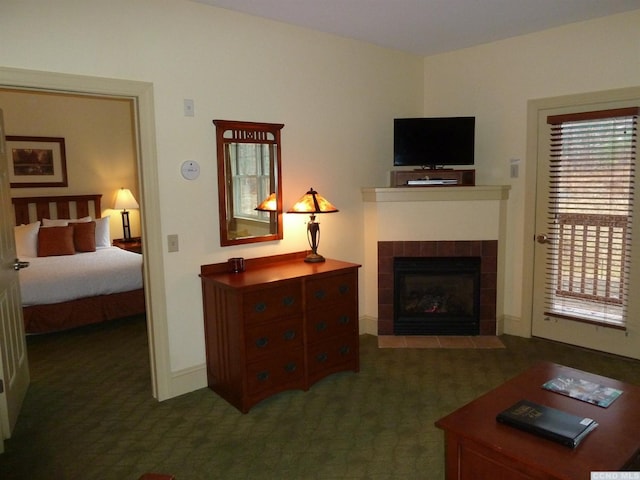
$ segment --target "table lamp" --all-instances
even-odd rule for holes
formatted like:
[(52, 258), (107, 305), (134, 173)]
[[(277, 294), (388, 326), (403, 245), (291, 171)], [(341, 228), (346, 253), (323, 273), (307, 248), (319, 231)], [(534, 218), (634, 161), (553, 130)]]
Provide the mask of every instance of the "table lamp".
[(320, 232), (319, 223), (315, 221), (315, 215), (319, 213), (335, 213), (339, 210), (312, 188), (310, 188), (303, 197), (300, 198), (291, 208), (287, 213), (310, 214), (310, 220), (307, 224), (307, 236), (311, 248), (311, 252), (303, 261), (310, 263), (324, 262), (325, 258), (317, 253)]
[(129, 213), (126, 209), (136, 209), (140, 207), (129, 189), (121, 188), (117, 194), (114, 209), (121, 210), (123, 229), (123, 237), (124, 241), (132, 241), (129, 220)]

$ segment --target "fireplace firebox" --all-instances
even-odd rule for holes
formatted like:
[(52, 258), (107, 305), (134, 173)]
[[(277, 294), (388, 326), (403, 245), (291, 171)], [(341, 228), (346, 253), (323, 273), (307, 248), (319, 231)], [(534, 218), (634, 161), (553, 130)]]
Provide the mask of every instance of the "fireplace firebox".
[(395, 257), (393, 262), (394, 288), (394, 314), (393, 327), (395, 335), (478, 335), (480, 328), (480, 291), (481, 257)]

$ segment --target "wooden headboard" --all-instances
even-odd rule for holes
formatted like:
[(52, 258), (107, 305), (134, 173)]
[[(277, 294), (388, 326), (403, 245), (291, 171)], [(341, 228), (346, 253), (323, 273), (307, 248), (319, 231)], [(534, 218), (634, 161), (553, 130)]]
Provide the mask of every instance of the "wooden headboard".
[(94, 218), (101, 218), (101, 200), (102, 194), (93, 194), (89, 195), (73, 195), (11, 198), (14, 208), (16, 225), (27, 224), (45, 218), (62, 219), (79, 218), (87, 216)]

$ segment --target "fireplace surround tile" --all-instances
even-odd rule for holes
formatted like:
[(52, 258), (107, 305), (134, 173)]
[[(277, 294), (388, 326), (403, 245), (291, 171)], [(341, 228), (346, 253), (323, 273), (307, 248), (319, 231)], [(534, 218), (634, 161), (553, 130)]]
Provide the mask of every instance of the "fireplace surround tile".
[(479, 241), (378, 241), (378, 335), (393, 335), (393, 300), (394, 296), (393, 275), (393, 259), (398, 256), (411, 257), (461, 257), (472, 256), (481, 258), (481, 268), (480, 335), (496, 335), (497, 258), (498, 250), (498, 240), (481, 240)]

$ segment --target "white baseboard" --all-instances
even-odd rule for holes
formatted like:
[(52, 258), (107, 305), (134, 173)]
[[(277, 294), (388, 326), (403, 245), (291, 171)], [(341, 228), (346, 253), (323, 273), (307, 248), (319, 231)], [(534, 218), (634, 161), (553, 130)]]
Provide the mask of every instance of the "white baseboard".
[(180, 371), (172, 372), (170, 380), (170, 389), (169, 397), (160, 400), (164, 400), (175, 397), (203, 388), (207, 387), (206, 363), (201, 365), (192, 367)]
[(503, 315), (503, 319), (502, 322), (503, 326), (502, 333), (509, 335), (512, 335), (527, 338), (531, 338), (531, 330), (530, 325), (523, 322), (522, 318), (510, 315)]
[(359, 335), (368, 334), (378, 336), (378, 319), (374, 317), (364, 315), (359, 318)]

